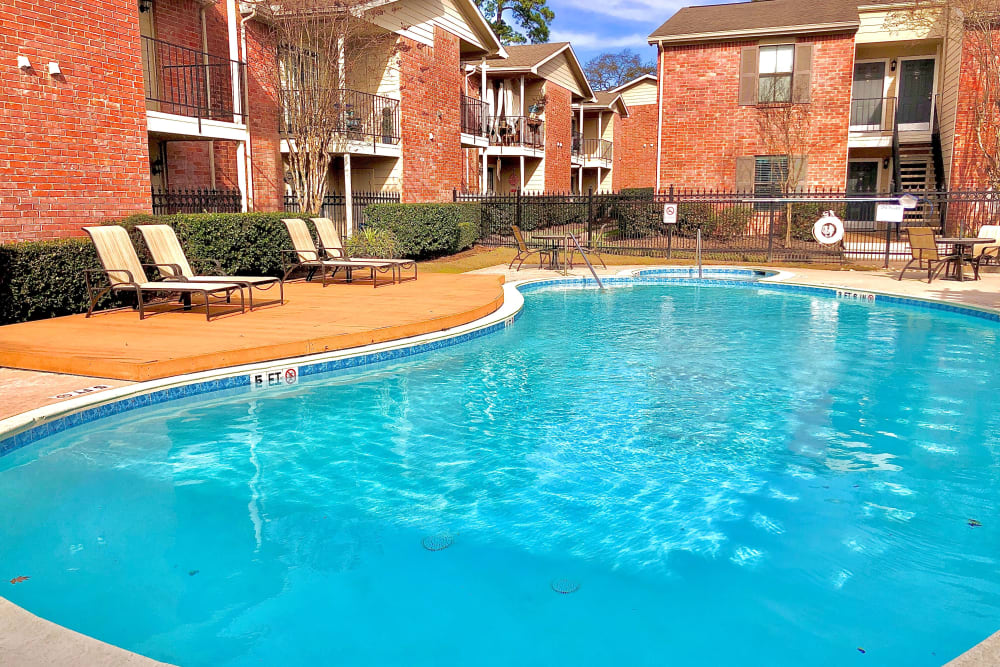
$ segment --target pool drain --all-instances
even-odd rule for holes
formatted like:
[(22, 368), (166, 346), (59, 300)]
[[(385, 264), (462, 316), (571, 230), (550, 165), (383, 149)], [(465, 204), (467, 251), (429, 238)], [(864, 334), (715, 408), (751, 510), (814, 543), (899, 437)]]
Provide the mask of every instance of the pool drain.
[(452, 535), (442, 534), (428, 536), (422, 539), (421, 543), (424, 548), (430, 551), (438, 551), (451, 547), (454, 541)]
[(552, 579), (550, 585), (553, 591), (562, 594), (570, 594), (575, 592), (580, 589), (580, 584), (573, 580), (562, 578)]

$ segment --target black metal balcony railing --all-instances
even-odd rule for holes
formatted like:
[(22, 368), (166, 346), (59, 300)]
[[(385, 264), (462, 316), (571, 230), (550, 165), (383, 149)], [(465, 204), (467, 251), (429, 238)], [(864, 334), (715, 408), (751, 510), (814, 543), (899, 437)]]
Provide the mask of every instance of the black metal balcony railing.
[(187, 213), (236, 213), (242, 211), (242, 195), (239, 189), (225, 190), (197, 189), (152, 189), (152, 212), (157, 215)]
[(584, 159), (598, 159), (610, 162), (613, 158), (613, 142), (601, 139), (586, 138), (582, 139), (581, 154)]
[(461, 132), (463, 133), (481, 137), (487, 135), (488, 123), (488, 115), (486, 103), (481, 100), (462, 94), (461, 97)]
[(571, 152), (572, 156), (577, 157), (581, 155), (582, 151), (583, 138), (581, 133), (577, 131), (573, 131), (572, 135)]
[(245, 122), (246, 104), (244, 95), (234, 99), (234, 85), (243, 80), (247, 64), (153, 38), (142, 36), (142, 61), (144, 73), (144, 86), (147, 109), (189, 117), (229, 122)]
[(395, 145), (401, 140), (399, 100), (352, 89), (338, 89), (332, 92), (332, 99), (313, 90), (297, 90), (285, 90), (283, 95), (285, 108), (280, 130), (285, 135), (297, 123), (308, 123), (310, 117), (332, 106), (336, 123), (335, 131), (349, 140)]
[(900, 130), (930, 130), (932, 126), (936, 96), (928, 96), (915, 99), (903, 99), (894, 97), (851, 99), (850, 127), (853, 132), (883, 133), (891, 132), (897, 123)]
[(533, 148), (544, 148), (544, 121), (535, 118), (520, 116), (506, 116), (497, 119), (493, 125), (490, 140), (491, 145), (508, 146), (523, 146)]

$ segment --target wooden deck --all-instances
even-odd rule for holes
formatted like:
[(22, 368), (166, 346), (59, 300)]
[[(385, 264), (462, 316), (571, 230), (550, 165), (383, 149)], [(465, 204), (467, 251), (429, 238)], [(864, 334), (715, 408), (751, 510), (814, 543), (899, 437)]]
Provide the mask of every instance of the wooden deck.
[[(350, 348), (438, 331), (470, 322), (494, 312), (503, 304), (502, 276), (423, 274), (417, 280), (372, 289), (371, 284), (334, 284), (324, 288), (320, 284), (298, 282), (286, 284), (284, 306), (276, 305), (206, 321), (201, 307), (188, 312), (159, 313), (140, 322), (137, 313), (127, 309), (100, 313), (89, 319), (76, 315), (0, 327), (0, 366), (122, 380), (141, 381), (206, 370)], [(271, 292), (262, 292), (259, 301), (271, 298)]]

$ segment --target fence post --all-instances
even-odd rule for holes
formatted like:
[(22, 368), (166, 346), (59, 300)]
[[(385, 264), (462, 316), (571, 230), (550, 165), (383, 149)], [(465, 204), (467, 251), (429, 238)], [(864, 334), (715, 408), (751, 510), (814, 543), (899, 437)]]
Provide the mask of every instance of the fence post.
[[(672, 240), (674, 224), (667, 224), (667, 244), (666, 259), (670, 260), (672, 253)], [(674, 185), (671, 183), (668, 193), (668, 203), (674, 203)], [(655, 202), (655, 195), (654, 200)]]
[(890, 257), (891, 245), (892, 223), (886, 223), (885, 251), (884, 264), (884, 268), (889, 268), (889, 259)]
[(593, 211), (593, 187), (588, 187), (587, 214), (588, 220), (593, 219), (594, 216)]
[(515, 206), (516, 206), (515, 215), (516, 224), (520, 230), (522, 227), (522, 194), (520, 188), (518, 188), (516, 193)]
[(775, 211), (773, 202), (769, 207), (769, 222), (768, 239), (767, 262), (769, 263), (773, 261), (773, 247), (774, 233)]

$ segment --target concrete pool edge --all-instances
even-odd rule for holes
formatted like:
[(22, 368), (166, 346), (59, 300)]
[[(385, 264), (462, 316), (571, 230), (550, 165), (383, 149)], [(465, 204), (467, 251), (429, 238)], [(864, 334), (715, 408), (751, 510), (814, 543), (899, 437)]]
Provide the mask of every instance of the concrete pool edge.
[[(0, 457), (54, 433), (115, 414), (194, 395), (241, 387), (249, 389), (249, 374), (289, 366), (302, 366), (302, 377), (405, 358), (479, 338), (512, 325), (523, 310), (525, 293), (551, 286), (578, 288), (597, 287), (592, 277), (560, 276), (510, 282), (503, 285), (504, 300), (501, 307), (483, 318), (449, 329), (362, 347), (211, 370), (143, 382), (31, 410), (0, 421)], [(883, 291), (795, 282), (796, 273), (776, 270), (757, 280), (735, 280), (732, 276), (757, 276), (761, 269), (726, 267), (704, 267), (704, 278), (693, 277), (696, 269), (665, 267), (629, 269), (601, 278), (611, 286), (672, 284), (679, 285), (757, 287), (835, 298), (894, 304), (959, 313), (1000, 323), (1000, 310), (974, 305), (955, 305), (939, 299), (918, 297)], [(51, 664), (51, 655), (37, 655), (34, 649), (42, 637), (46, 645), (65, 646), (66, 655), (89, 655), (92, 650), (103, 659), (89, 664), (161, 665), (165, 664), (79, 633), (39, 617), (0, 597), (0, 627), (13, 630), (0, 638), (0, 658), (12, 644), (29, 649), (31, 655), (14, 654), (18, 665)], [(1000, 657), (1000, 631), (955, 658), (947, 664), (965, 667), (997, 664), (994, 658)], [(90, 418), (68, 421), (59, 429), (45, 427), (74, 416), (91, 413)], [(121, 409), (100, 412), (100, 407), (128, 403)], [(140, 401), (140, 397), (161, 393), (158, 401)], [(729, 278), (712, 277), (727, 274)]]

